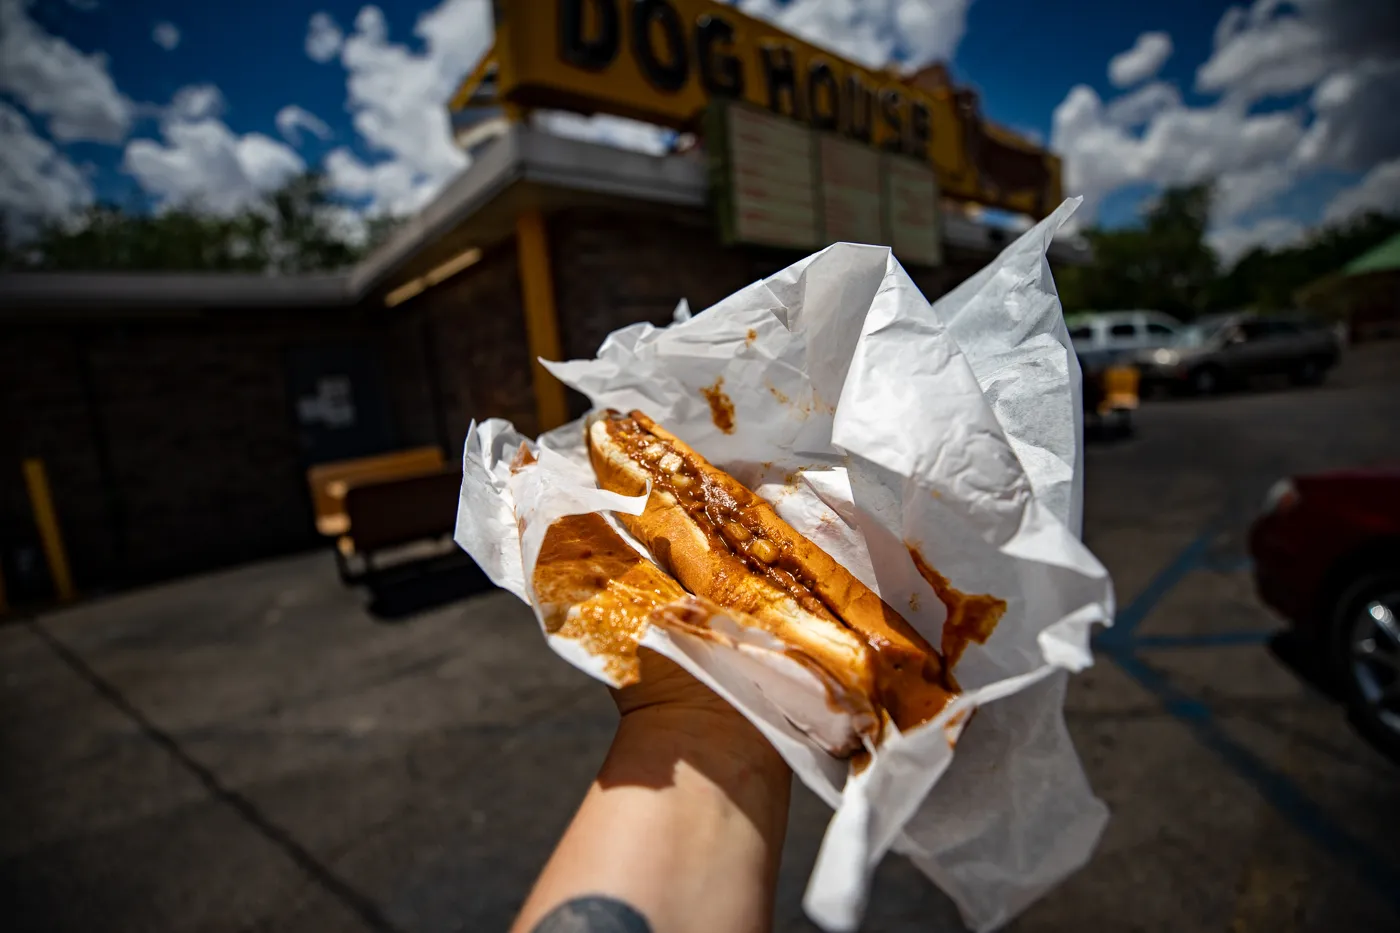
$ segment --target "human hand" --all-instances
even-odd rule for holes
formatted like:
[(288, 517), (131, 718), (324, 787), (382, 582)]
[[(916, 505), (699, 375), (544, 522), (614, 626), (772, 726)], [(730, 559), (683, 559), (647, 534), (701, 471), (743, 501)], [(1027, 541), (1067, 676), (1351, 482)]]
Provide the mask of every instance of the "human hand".
[(649, 930), (665, 933), (717, 930), (753, 933), (771, 929), (774, 892), (788, 814), (792, 772), (763, 735), (733, 707), (674, 662), (647, 649), (640, 650), (641, 681), (612, 693), (622, 717), (615, 738), (593, 786), (516, 920), (514, 933), (575, 930), (582, 918), (597, 919), (597, 928)]
[(645, 647), (639, 651), (640, 682), (611, 692), (622, 719), (619, 728), (619, 736), (644, 737), (644, 744), (654, 751), (662, 747), (672, 749), (676, 755), (717, 765), (737, 766), (745, 773), (759, 772), (771, 781), (786, 782), (791, 774), (786, 764), (759, 730), (729, 703), (673, 661)]
[(742, 717), (729, 703), (672, 660), (647, 648), (640, 648), (638, 657), (640, 662), (640, 679), (637, 683), (611, 691), (620, 714), (624, 716), (643, 710), (706, 714)]

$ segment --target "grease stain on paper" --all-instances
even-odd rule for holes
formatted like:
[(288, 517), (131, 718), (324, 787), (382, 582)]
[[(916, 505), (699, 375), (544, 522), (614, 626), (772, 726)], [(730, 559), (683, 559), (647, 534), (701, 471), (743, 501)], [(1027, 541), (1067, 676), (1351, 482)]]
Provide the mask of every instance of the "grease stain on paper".
[(944, 732), (947, 743), (950, 750), (955, 749), (960, 733), (959, 727), (969, 716), (969, 712), (965, 709), (952, 715), (948, 720), (944, 726)]
[(985, 644), (1006, 611), (1007, 601), (988, 594), (967, 594), (953, 587), (948, 579), (931, 566), (923, 556), (916, 545), (906, 541), (906, 547), (919, 573), (931, 587), (947, 611), (942, 634), (941, 651), (949, 671), (955, 666), (969, 643)]
[(535, 606), (540, 607), (547, 633), (580, 643), (588, 653), (602, 659), (605, 672), (618, 686), (636, 682), (641, 674), (637, 647), (648, 626), (648, 615), (655, 609), (685, 596), (682, 587), (626, 543), (598, 512), (563, 517), (548, 526), (531, 581)]
[(732, 402), (723, 390), (723, 376), (717, 378), (712, 386), (704, 387), (700, 390), (710, 407), (712, 421), (719, 430), (726, 434), (732, 434), (735, 428), (734, 423), (735, 408)]

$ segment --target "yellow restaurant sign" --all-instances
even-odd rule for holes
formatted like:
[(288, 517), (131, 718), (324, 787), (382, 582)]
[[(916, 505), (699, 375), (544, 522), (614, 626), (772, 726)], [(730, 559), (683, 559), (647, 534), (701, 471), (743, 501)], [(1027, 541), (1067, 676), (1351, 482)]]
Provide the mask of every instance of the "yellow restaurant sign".
[(615, 114), (682, 129), (697, 129), (709, 100), (719, 97), (740, 100), (863, 143), (923, 160), (933, 166), (945, 196), (1042, 216), (1060, 202), (1060, 164), (1054, 156), (981, 120), (974, 93), (941, 80), (918, 86), (891, 73), (863, 68), (712, 0), (499, 0), (495, 3), (497, 84), (500, 100), (526, 107), (546, 107)]

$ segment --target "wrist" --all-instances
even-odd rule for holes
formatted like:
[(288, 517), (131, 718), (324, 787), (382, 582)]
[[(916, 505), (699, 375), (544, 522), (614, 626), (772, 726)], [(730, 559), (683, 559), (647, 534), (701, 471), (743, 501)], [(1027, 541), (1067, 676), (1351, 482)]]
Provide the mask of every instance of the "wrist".
[(780, 795), (785, 803), (791, 778), (790, 768), (759, 730), (732, 707), (661, 705), (636, 707), (623, 713), (603, 775), (616, 769), (634, 775), (638, 768), (656, 769), (652, 777), (661, 784), (670, 783), (677, 768), (683, 766), (700, 773), (729, 792), (739, 792), (748, 795)]

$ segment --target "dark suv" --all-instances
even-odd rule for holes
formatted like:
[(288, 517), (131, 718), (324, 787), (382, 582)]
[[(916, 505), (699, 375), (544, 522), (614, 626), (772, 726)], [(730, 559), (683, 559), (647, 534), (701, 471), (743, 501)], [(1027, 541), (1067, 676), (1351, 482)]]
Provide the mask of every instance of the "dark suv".
[(1339, 358), (1339, 343), (1333, 334), (1321, 325), (1292, 318), (1226, 315), (1204, 318), (1187, 327), (1171, 346), (1141, 352), (1134, 356), (1146, 387), (1163, 386), (1208, 394), (1262, 375), (1284, 375), (1301, 384), (1319, 383)]

